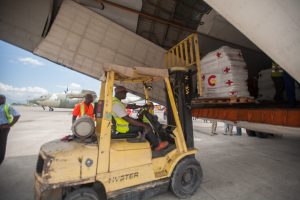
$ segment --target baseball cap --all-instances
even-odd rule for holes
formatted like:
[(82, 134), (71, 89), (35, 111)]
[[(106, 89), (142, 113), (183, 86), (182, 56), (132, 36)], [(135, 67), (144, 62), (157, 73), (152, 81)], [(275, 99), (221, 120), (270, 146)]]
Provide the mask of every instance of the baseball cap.
[(126, 88), (122, 86), (117, 86), (115, 89), (115, 93), (126, 92), (127, 92)]

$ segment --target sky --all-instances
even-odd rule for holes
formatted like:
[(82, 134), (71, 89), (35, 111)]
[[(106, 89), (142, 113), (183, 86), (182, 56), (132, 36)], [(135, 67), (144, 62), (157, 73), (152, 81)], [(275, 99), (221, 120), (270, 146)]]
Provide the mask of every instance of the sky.
[(21, 102), (23, 103), (30, 99), (49, 93), (63, 93), (68, 88), (69, 91), (74, 91), (78, 92), (84, 89), (89, 89), (95, 91), (99, 96), (100, 86), (100, 81), (52, 62), (35, 55), (27, 51), (2, 41), (0, 41), (0, 94), (4, 94), (6, 96), (9, 103), (17, 102)]

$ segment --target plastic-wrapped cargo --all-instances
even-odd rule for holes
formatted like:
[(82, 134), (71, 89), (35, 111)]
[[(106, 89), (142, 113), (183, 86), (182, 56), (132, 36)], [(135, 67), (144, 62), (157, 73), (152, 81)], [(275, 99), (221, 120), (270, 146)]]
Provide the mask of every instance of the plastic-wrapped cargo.
[(224, 46), (214, 51), (209, 53), (201, 59), (202, 76), (203, 84), (203, 98), (238, 97), (250, 97), (247, 84), (248, 75), (247, 66), (244, 60), (242, 55), (241, 50), (231, 48), (227, 46)]
[(275, 87), (273, 81), (271, 77), (271, 73), (272, 69), (270, 67), (269, 69), (263, 70), (259, 72), (258, 77), (258, 96), (257, 100), (262, 100), (273, 101), (273, 99), (275, 95)]
[[(275, 89), (274, 83), (271, 77), (271, 75), (272, 69), (270, 68), (268, 69), (266, 69), (259, 72), (258, 77), (258, 96), (257, 100), (272, 101), (274, 101), (274, 97), (276, 92)], [(300, 101), (300, 86), (295, 81), (295, 88), (296, 100)], [(287, 100), (287, 98), (285, 92), (284, 93), (284, 99)]]

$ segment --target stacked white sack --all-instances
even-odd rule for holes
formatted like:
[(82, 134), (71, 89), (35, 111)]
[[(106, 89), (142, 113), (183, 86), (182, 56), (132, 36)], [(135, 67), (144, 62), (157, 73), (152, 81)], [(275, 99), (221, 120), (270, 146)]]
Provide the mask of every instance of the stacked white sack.
[(205, 56), (201, 59), (201, 63), (203, 86), (203, 97), (206, 98), (231, 97), (249, 97), (248, 87), (247, 85), (248, 73), (246, 64), (242, 56), (241, 50), (224, 46), (212, 52), (211, 52)]
[[(272, 69), (270, 67), (269, 69), (263, 70), (259, 72), (258, 77), (258, 96), (257, 100), (263, 100), (272, 101), (274, 100), (275, 92), (276, 94), (274, 83), (271, 77), (271, 73)], [(300, 98), (300, 87), (295, 81), (295, 88), (296, 98), (299, 102)], [(286, 94), (284, 94), (284, 99), (287, 100)]]

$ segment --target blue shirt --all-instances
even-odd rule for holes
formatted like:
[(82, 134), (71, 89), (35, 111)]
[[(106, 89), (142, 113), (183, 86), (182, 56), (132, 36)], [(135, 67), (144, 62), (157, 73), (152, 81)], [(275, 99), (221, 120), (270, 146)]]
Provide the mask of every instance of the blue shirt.
[[(6, 104), (2, 104), (1, 106), (0, 104), (0, 125), (4, 124), (8, 124), (9, 123), (4, 110), (4, 105)], [(20, 114), (11, 106), (10, 105), (8, 110), (9, 112), (13, 117), (20, 116)]]

